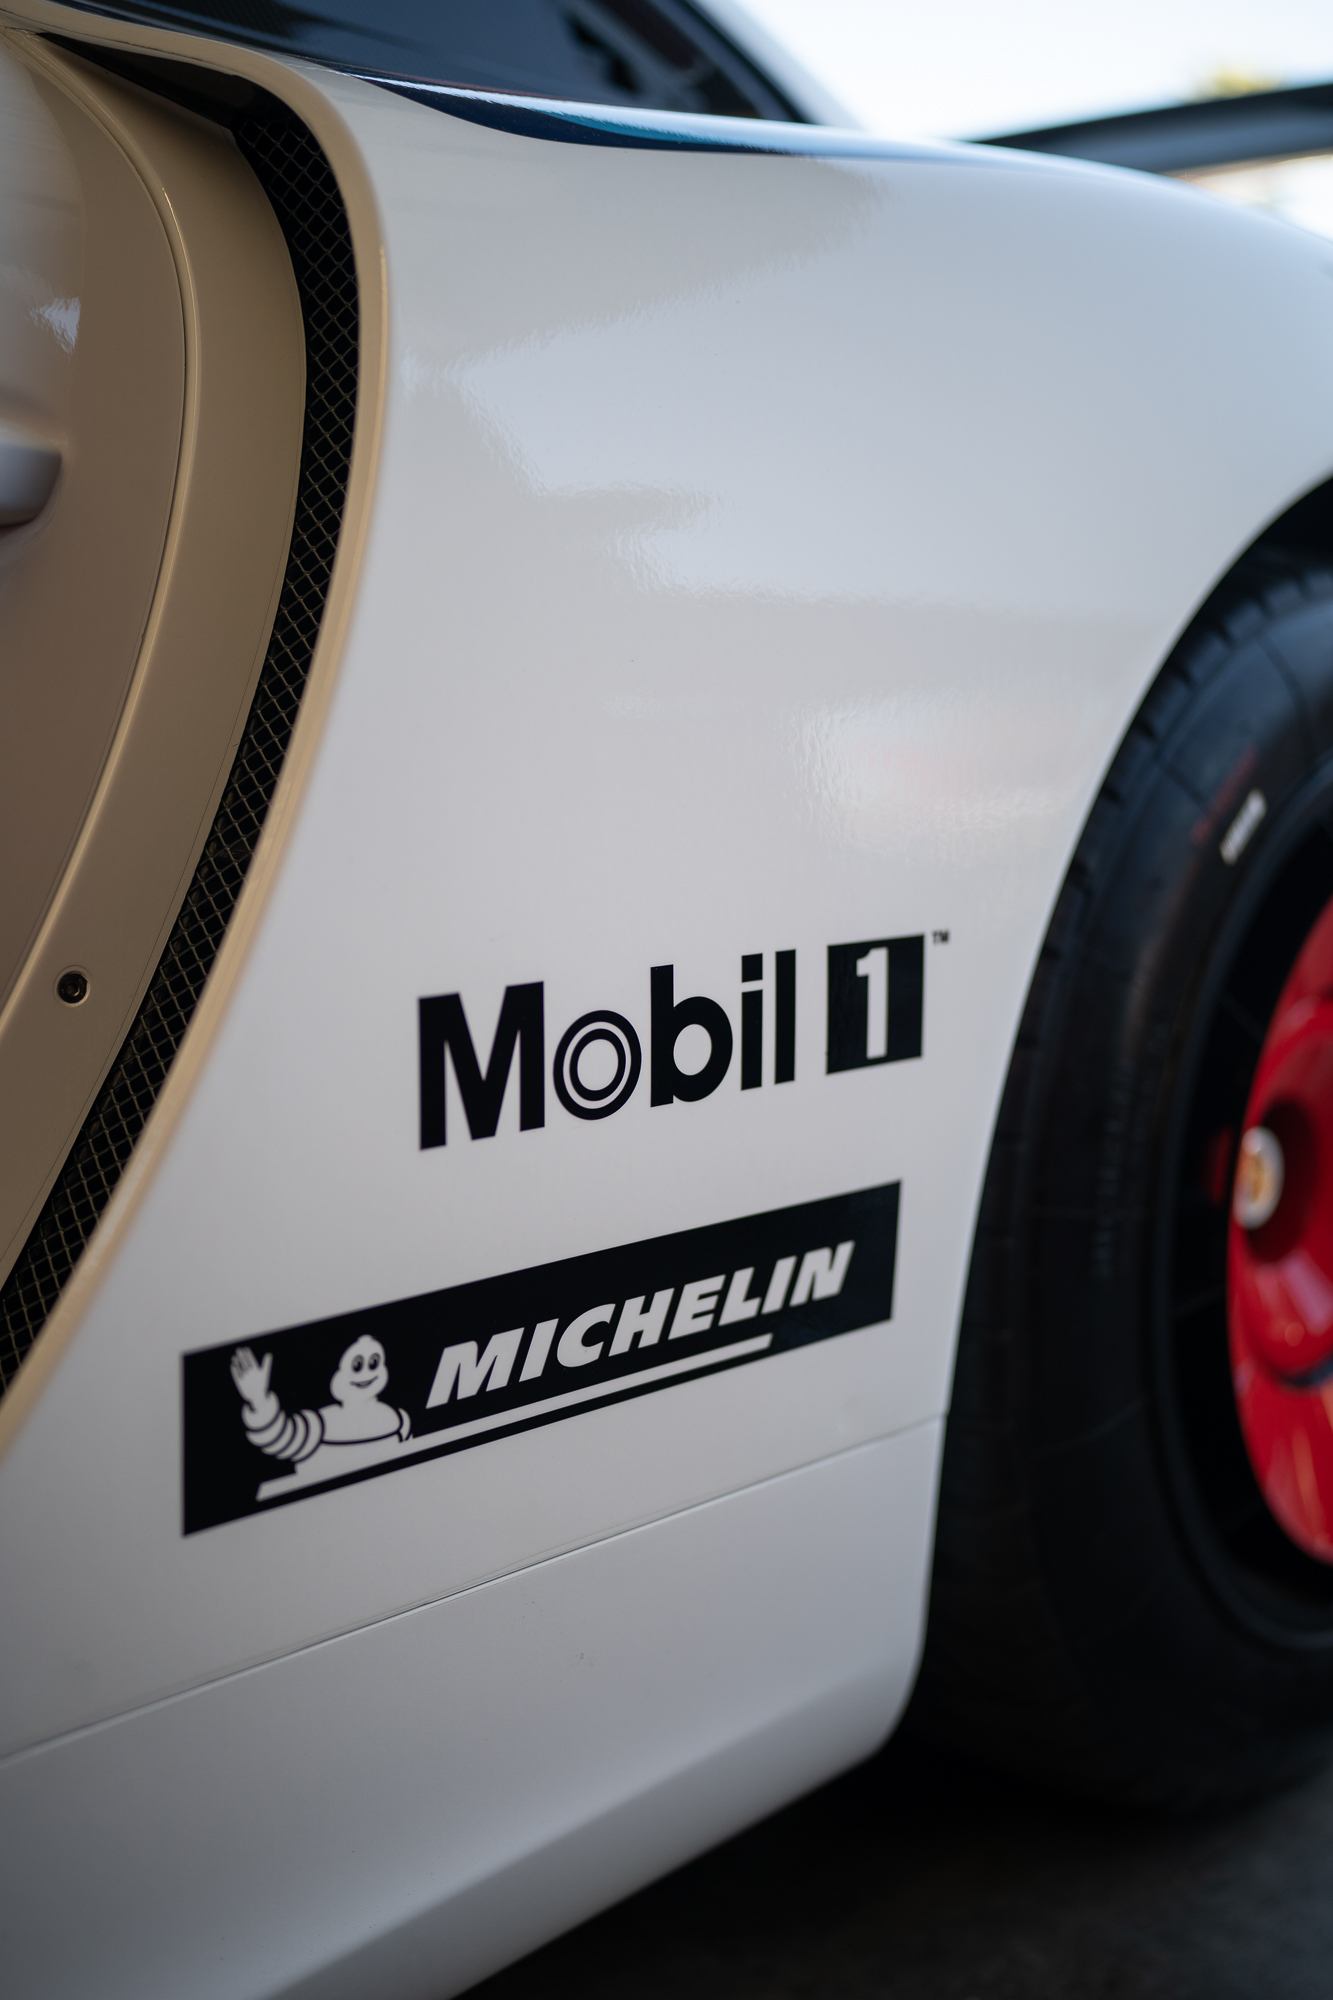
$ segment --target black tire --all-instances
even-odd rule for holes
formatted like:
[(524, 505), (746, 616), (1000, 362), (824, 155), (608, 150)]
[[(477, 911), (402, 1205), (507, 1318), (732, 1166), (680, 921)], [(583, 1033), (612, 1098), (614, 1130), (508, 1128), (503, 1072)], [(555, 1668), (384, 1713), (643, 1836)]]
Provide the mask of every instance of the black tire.
[[(1113, 763), (1068, 873), (1031, 987), (1005, 1089), (980, 1209), (947, 1431), (929, 1623), (913, 1723), (963, 1749), (1061, 1786), (1179, 1809), (1240, 1798), (1296, 1776), (1323, 1755), (1333, 1715), (1333, 1570), (1301, 1553), (1270, 1516), (1248, 1465), (1231, 1390), (1225, 1315), (1226, 1196), (1203, 1193), (1199, 1160), (1209, 1134), (1239, 1127), (1263, 1032), (1308, 928), (1333, 893), (1333, 570), (1272, 553), (1251, 555), (1191, 627), (1153, 687)], [(1267, 811), (1231, 866), (1220, 845), (1252, 791)]]

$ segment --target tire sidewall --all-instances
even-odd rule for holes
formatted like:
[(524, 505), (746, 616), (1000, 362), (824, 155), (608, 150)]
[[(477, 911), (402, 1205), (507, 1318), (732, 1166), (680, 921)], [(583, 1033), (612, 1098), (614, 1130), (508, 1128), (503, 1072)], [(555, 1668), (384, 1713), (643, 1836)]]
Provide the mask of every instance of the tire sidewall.
[[(1251, 1589), (1212, 1523), (1186, 1448), (1171, 1319), (1173, 1241), (1189, 1107), (1203, 1048), (1233, 961), (1301, 843), (1333, 808), (1333, 759), (1321, 759), (1306, 698), (1281, 665), (1281, 615), (1240, 638), (1210, 634), (1165, 677), (1109, 779), (1112, 831), (1092, 820), (1071, 875), (1062, 949), (1070, 969), (1048, 1027), (1035, 1147), (1017, 1197), (1026, 1254), (1017, 1261), (1019, 1323), (1026, 1327), (1028, 1440), (1036, 1547), (1060, 1627), (1099, 1709), (1167, 1758), (1203, 1767), (1224, 1740), (1270, 1756), (1274, 1731), (1293, 1740), (1333, 1716), (1333, 1615), (1288, 1617)], [(1228, 861), (1221, 848), (1246, 800), (1259, 793), (1264, 816), (1242, 853)], [(1333, 691), (1333, 607), (1328, 608), (1327, 678)]]

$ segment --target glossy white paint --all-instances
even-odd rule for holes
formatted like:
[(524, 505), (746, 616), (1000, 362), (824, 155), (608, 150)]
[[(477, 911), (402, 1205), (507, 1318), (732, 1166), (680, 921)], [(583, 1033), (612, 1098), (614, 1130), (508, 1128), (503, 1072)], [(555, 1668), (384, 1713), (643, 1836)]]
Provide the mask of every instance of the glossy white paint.
[[(0, 1464), (0, 1653), (10, 1809), (99, 1911), (97, 1841), (67, 1831), (145, 1773), (118, 1862), (129, 1885), (178, 1839), (194, 1885), (154, 1959), (124, 1905), (125, 1991), (266, 1992), (420, 1920), (430, 1956), (390, 1942), (317, 1990), (425, 1994), (480, 1973), (873, 1744), (898, 1713), (919, 1641), (940, 1418), (989, 1131), (1027, 981), (1069, 853), (1122, 729), (1191, 610), (1269, 518), (1333, 469), (1333, 270), (1325, 247), (1157, 182), (1012, 156), (832, 143), (821, 158), (629, 149), (518, 137), (314, 71), (327, 144), (354, 145), (379, 203), (389, 300), (389, 362), (376, 499), (333, 705), (256, 937), (192, 1093), (151, 1175), (112, 1206), (93, 1295)], [(893, 1321), (186, 1538), (179, 1532), (181, 1353), (563, 1257), (900, 1178), (904, 1193)], [(615, 1118), (519, 1131), (513, 1085), (495, 1138), (417, 1148), (416, 997), (458, 991), (486, 1045), (507, 983), (545, 981), (549, 1038), (590, 1007), (618, 1009), (647, 1037), (650, 966), (739, 1013), (739, 955), (795, 947), (799, 968), (797, 1079), (654, 1109), (645, 1083)], [(927, 948), (924, 1057), (871, 1071), (824, 1075), (823, 953), (840, 940), (943, 931)], [(375, 1715), (402, 1649), (417, 1680), (376, 1767), (323, 1755), (353, 1710)], [(246, 1937), (235, 1896), (282, 1859), (309, 1883)], [(80, 1984), (78, 1949), (64, 1936), (49, 1967), (42, 1993)], [(235, 1763), (251, 1701), (271, 1749), (260, 1767)], [(360, 1812), (378, 1828), (350, 1870), (339, 1816)], [(212, 1988), (181, 1971), (202, 1936), (218, 1940)], [(447, 1796), (446, 1825), (413, 1802), (424, 1770)], [(691, 1802), (659, 1832), (659, 1798), (675, 1784)], [(524, 1746), (569, 1737), (553, 1765)], [(714, 120), (655, 125), (724, 135)], [(429, 1725), (441, 1762), (418, 1764)]]
[[(393, 1619), (10, 1761), (3, 1770), (0, 1834), (7, 1911), (6, 1992), (58, 2000), (179, 2000), (296, 1990), (323, 1999), (387, 1993), (438, 2000), (873, 1749), (908, 1689), (916, 1658), (902, 1604), (921, 1598), (919, 1543), (928, 1534), (939, 1427), (933, 1424)], [(73, 1921), (25, 1921), (23, 1912), (48, 1913), (57, 1894)]]

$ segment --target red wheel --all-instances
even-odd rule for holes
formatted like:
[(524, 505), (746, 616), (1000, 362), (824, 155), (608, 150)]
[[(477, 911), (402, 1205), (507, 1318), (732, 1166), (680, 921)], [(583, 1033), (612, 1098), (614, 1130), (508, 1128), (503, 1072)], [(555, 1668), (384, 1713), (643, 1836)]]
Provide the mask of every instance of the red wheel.
[(1290, 1537), (1314, 1558), (1333, 1565), (1333, 909), (1331, 902), (1313, 925), (1282, 991), (1264, 1040), (1246, 1108), (1235, 1179), (1228, 1244), (1227, 1299), (1232, 1377), (1246, 1448), (1267, 1505)]

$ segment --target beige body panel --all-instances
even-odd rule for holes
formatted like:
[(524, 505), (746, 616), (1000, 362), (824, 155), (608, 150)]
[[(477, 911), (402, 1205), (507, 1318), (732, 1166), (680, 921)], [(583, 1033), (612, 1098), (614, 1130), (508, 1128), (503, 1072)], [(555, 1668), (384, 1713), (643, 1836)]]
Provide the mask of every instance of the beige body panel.
[(7, 242), (0, 296), (4, 354), (0, 382), (5, 417), (61, 452), (59, 488), (37, 519), (0, 539), (0, 999), (11, 989), (56, 888), (100, 774), (136, 663), (159, 572), (179, 459), (186, 360), (180, 292), (166, 233), (146, 187), (110, 134), (42, 74), (7, 61), (0, 75), (5, 119), (4, 164), (27, 169), (23, 203), (8, 202), (4, 217), (17, 241)]
[[(10, 800), (33, 800), (34, 832), (15, 804), (4, 837), (12, 891), (0, 914), (0, 977), (10, 986), (0, 1021), (0, 1281), (12, 1265), (139, 1005), (217, 807), (264, 656), (280, 589), (296, 496), (304, 399), (304, 346), (299, 300), (279, 225), (229, 135), (54, 49), (7, 37), (2, 60), (21, 63), (63, 139), (86, 208), (85, 303), (93, 361), (68, 397), (67, 463), (46, 517), (19, 531), (35, 554), (21, 587), (0, 598), (6, 664), (4, 757), (20, 775)], [(87, 996), (74, 1006), (58, 998), (57, 981), (72, 967), (86, 975)]]

